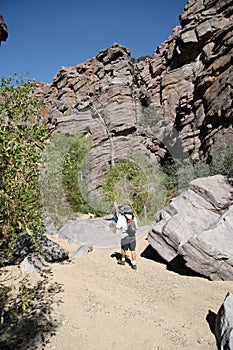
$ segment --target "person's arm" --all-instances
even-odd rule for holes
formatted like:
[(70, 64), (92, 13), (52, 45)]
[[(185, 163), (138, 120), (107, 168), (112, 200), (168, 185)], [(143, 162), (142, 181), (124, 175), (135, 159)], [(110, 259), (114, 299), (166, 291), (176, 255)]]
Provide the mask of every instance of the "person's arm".
[(138, 229), (138, 224), (137, 219), (134, 215), (135, 226), (136, 224), (136, 229)]
[(122, 230), (122, 218), (120, 213), (118, 219), (118, 220), (116, 224), (116, 234), (120, 233)]

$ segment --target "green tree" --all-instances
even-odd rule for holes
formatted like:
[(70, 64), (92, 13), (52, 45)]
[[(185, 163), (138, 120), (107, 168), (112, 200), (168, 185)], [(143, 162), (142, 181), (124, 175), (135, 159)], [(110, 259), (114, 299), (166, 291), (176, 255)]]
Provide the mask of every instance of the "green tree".
[(163, 183), (164, 174), (154, 165), (150, 161), (146, 156), (140, 153), (132, 155), (131, 160), (125, 159), (119, 160), (114, 166), (109, 168), (102, 185), (103, 195), (103, 200), (109, 203), (109, 207), (113, 207), (113, 203), (116, 202), (120, 204), (128, 203), (132, 205), (140, 218), (148, 220), (153, 219), (155, 212), (163, 207), (166, 199), (166, 189)]
[(46, 213), (50, 216), (54, 224), (58, 228), (65, 223), (67, 219), (76, 217), (77, 212), (88, 212), (90, 209), (81, 187), (80, 180), (80, 171), (84, 160), (91, 148), (91, 142), (86, 139), (84, 135), (78, 133), (74, 135), (69, 135), (58, 133), (51, 137), (43, 153), (42, 167), (40, 175), (40, 185), (43, 202)]
[(62, 181), (65, 189), (66, 197), (72, 208), (76, 212), (88, 213), (91, 209), (85, 199), (80, 190), (80, 171), (84, 160), (86, 156), (91, 149), (91, 142), (82, 134), (78, 134), (72, 137), (73, 141), (68, 153), (65, 158), (64, 163), (62, 174)]
[(28, 81), (24, 78), (20, 78), (16, 75), (7, 79), (3, 77), (0, 87), (0, 170), (1, 174), (0, 185), (0, 249), (7, 247), (11, 247), (14, 239), (27, 229), (35, 233), (44, 230), (44, 227), (41, 212), (41, 202), (38, 178), (41, 155), (44, 147), (45, 141), (48, 137), (48, 133), (47, 129), (41, 122), (40, 112), (42, 107), (37, 100), (33, 98), (33, 93), (36, 87), (36, 83)]

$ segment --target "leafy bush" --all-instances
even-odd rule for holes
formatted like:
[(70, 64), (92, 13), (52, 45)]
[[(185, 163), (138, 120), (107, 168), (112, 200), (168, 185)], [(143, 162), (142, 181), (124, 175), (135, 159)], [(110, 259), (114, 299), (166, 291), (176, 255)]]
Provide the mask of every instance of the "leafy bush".
[(153, 136), (159, 131), (159, 129), (158, 122), (164, 119), (164, 115), (163, 115), (161, 110), (160, 109), (156, 109), (153, 107), (147, 107), (145, 108), (144, 108), (139, 120), (139, 124), (144, 128), (148, 135)]
[(128, 203), (132, 205), (137, 213), (146, 220), (153, 218), (155, 212), (163, 207), (166, 196), (166, 190), (163, 184), (163, 175), (150, 161), (145, 155), (139, 153), (132, 155), (131, 160), (125, 159), (119, 160), (116, 164), (107, 171), (106, 177), (102, 185), (103, 195), (104, 200), (109, 203), (109, 207), (113, 207), (113, 203), (116, 202), (121, 205)]
[(198, 162), (189, 162), (182, 164), (175, 162), (172, 158), (168, 158), (161, 168), (166, 175), (165, 180), (165, 184), (168, 191), (168, 196), (167, 201), (169, 202), (171, 198), (172, 198), (188, 188), (190, 181), (197, 178), (211, 176), (219, 174), (226, 176), (233, 176), (233, 146), (232, 144), (227, 147), (223, 149), (221, 149), (214, 153), (209, 162), (210, 163)]
[(233, 176), (233, 144), (231, 144), (225, 148), (220, 150), (213, 155), (209, 166), (211, 175), (219, 174)]
[(134, 207), (136, 211), (141, 211), (143, 204), (147, 198), (148, 194), (146, 188), (146, 178), (139, 166), (131, 161), (124, 159), (122, 159), (112, 167), (109, 168), (107, 172), (106, 177), (102, 185), (105, 200), (110, 203), (116, 202), (122, 204), (127, 203), (131, 203)]
[(51, 137), (43, 154), (43, 159), (40, 177), (40, 184), (44, 207), (46, 212), (51, 218), (56, 227), (59, 228), (66, 220), (75, 216), (77, 212), (84, 212), (89, 211), (89, 207), (85, 198), (80, 190), (80, 183), (79, 178), (81, 166), (84, 158), (91, 148), (91, 144), (82, 134), (68, 135), (57, 133)]
[(63, 170), (63, 174), (62, 180), (67, 199), (71, 206), (74, 211), (79, 212), (86, 213), (91, 210), (80, 190), (80, 172), (83, 161), (88, 153), (91, 149), (91, 145), (90, 141), (86, 139), (84, 135), (80, 134), (76, 134), (78, 135), (73, 136), (73, 142), (71, 147), (68, 153), (65, 158)]
[(45, 126), (41, 123), (40, 112), (42, 106), (31, 96), (37, 85), (33, 82), (27, 81), (23, 78), (18, 78), (16, 75), (8, 79), (3, 78), (0, 87), (0, 170), (1, 174), (0, 189), (0, 248), (10, 247), (16, 238), (27, 229), (33, 232), (43, 231), (44, 227), (41, 215), (41, 203), (38, 179), (39, 168), (42, 150), (44, 146), (45, 141), (48, 137), (48, 132)]

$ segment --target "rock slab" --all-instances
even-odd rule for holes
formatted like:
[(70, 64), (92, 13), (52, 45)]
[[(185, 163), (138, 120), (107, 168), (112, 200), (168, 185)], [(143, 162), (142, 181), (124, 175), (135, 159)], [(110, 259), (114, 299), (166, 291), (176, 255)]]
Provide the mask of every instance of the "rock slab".
[(148, 241), (161, 257), (171, 264), (174, 259), (179, 256), (183, 257), (186, 266), (200, 274), (206, 276), (212, 280), (233, 280), (233, 237), (232, 233), (233, 227), (233, 186), (228, 182), (227, 178), (221, 175), (217, 175), (211, 177), (195, 179), (191, 182), (188, 190), (172, 200), (168, 206), (156, 214), (156, 221), (148, 235)]

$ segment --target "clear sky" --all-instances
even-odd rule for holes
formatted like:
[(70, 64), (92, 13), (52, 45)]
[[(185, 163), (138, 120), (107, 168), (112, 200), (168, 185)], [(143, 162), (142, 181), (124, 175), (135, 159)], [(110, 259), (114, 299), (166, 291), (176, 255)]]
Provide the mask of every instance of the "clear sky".
[(100, 50), (106, 49), (114, 43), (118, 43), (128, 48), (131, 52), (131, 56), (135, 58), (147, 55), (152, 55), (157, 46), (166, 40), (175, 26), (179, 24), (179, 16), (183, 11), (188, 0), (117, 0), (113, 1), (97, 0), (81, 1), (77, 0), (1, 0), (0, 12), (3, 16), (8, 28), (9, 35), (7, 41), (2, 43), (0, 47), (0, 78), (12, 76), (13, 74), (24, 75), (25, 71), (29, 73), (29, 78), (50, 83), (61, 66), (74, 66), (96, 56)]

